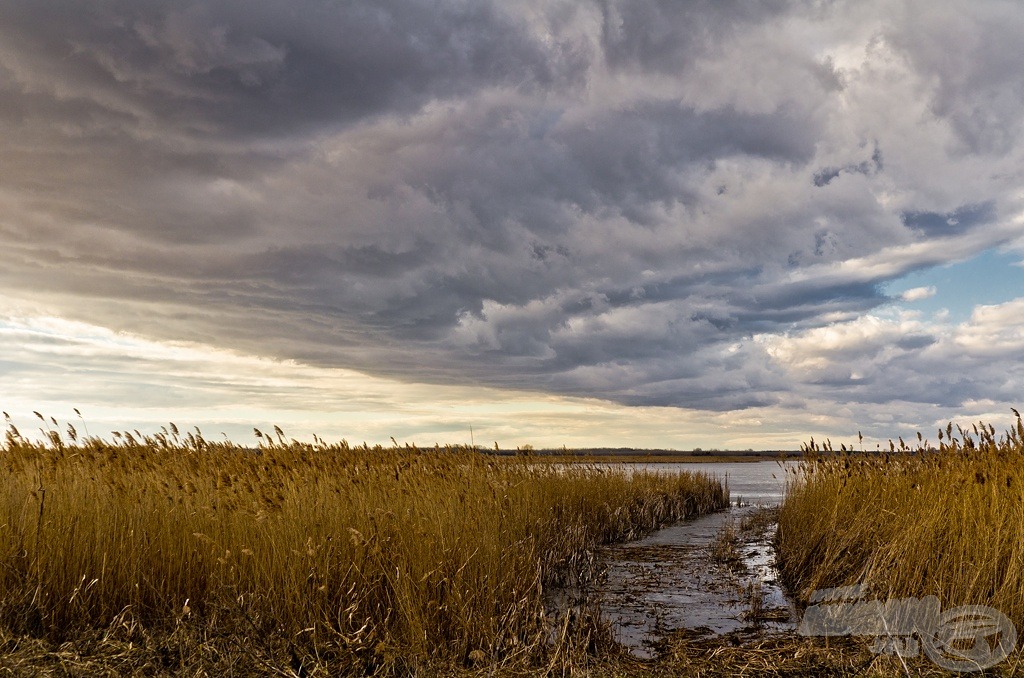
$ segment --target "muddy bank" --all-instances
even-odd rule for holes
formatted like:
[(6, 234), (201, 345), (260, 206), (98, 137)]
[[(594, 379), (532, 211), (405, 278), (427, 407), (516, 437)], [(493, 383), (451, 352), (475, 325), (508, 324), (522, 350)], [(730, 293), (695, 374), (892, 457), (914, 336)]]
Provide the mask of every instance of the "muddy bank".
[(677, 464), (649, 464), (621, 465), (631, 469), (663, 471), (702, 470), (726, 481), (734, 503), (727, 510), (686, 521), (660, 530), (640, 540), (602, 547), (594, 554), (598, 576), (576, 588), (550, 592), (549, 609), (555, 619), (582, 611), (587, 617), (597, 613), (622, 648), (638, 659), (656, 657), (666, 638), (682, 634), (691, 639), (732, 637), (750, 632), (795, 630), (795, 611), (778, 586), (771, 541), (774, 534), (774, 513), (784, 494), (787, 463), (763, 462), (747, 464), (706, 464), (696, 467)]

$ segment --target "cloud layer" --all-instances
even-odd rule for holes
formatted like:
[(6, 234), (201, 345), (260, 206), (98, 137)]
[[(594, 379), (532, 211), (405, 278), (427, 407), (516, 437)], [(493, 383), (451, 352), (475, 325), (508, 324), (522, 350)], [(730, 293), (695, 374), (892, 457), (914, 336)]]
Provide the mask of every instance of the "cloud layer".
[[(1017, 243), (1022, 233), (1023, 11), (1017, 2), (677, 2), (670, 0), (331, 3), (318, 0), (81, 3), (18, 0), (0, 22), (0, 244), (5, 254), (0, 290), (66, 318), (165, 340), (184, 340), (322, 367), (348, 368), (408, 381), (484, 385), (604, 399), (626, 405), (673, 406), (716, 412), (773, 407), (809, 408), (814, 397), (844, 406), (915, 402), (941, 408), (1010, 400), (1021, 363), (1012, 353), (985, 355), (1017, 340), (1014, 308), (979, 309), (969, 328), (885, 315), (880, 285), (911, 271)], [(983, 365), (1008, 360), (1002, 381)], [(902, 296), (910, 302), (933, 293), (920, 288)]]

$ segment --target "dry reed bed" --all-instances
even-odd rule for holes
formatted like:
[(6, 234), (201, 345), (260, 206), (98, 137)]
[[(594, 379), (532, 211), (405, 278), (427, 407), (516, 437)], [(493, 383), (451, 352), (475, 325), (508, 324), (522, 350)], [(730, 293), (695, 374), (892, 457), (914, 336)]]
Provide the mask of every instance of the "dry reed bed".
[(147, 644), (178, 634), (169, 669), (194, 650), (179, 645), (226, 638), (271, 659), (287, 651), (292, 664), (341, 671), (402, 670), (425, 665), (528, 666), (551, 654), (549, 621), (545, 619), (542, 589), (582, 575), (596, 544), (635, 537), (662, 524), (726, 506), (727, 493), (718, 482), (700, 474), (664, 475), (548, 465), (522, 459), (496, 459), (465, 448), (352, 448), (346, 443), (309, 445), (263, 435), (259, 451), (206, 440), (198, 432), (182, 434), (173, 426), (154, 436), (117, 434), (113, 443), (49, 427), (47, 445), (29, 442), (10, 425), (0, 457), (0, 628), (7, 639), (33, 636), (57, 644), (107, 629), (126, 628)]
[(998, 437), (993, 427), (978, 423), (967, 430), (950, 425), (939, 433), (937, 449), (919, 435), (914, 449), (901, 440), (885, 454), (853, 454), (844, 447), (838, 455), (811, 442), (804, 450), (809, 456), (790, 481), (781, 509), (776, 544), (780, 568), (785, 582), (805, 600), (812, 590), (857, 583), (867, 583), (873, 598), (937, 595), (944, 609), (964, 604), (990, 605), (1006, 614), (1019, 628), (1024, 630), (1024, 426), (1018, 415), (1015, 427)]

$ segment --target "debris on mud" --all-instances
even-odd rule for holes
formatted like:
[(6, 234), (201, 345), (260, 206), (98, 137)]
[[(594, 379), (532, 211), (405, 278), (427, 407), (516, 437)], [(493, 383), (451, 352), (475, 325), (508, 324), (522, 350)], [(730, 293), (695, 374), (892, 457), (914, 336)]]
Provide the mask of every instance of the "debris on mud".
[(683, 631), (694, 637), (712, 637), (738, 633), (793, 630), (795, 626), (794, 611), (777, 584), (771, 543), (775, 510), (770, 508), (741, 506), (666, 528), (639, 541), (605, 547), (599, 553), (605, 570), (590, 595), (596, 597), (603, 617), (611, 624), (617, 641), (639, 658), (653, 658), (664, 650), (662, 641), (673, 633)]

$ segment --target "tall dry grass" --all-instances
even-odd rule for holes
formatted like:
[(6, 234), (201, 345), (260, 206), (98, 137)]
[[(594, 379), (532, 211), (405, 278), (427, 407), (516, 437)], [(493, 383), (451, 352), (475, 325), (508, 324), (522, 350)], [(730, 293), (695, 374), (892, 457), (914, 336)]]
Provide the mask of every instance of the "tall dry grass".
[(776, 545), (783, 580), (806, 599), (812, 590), (865, 582), (876, 597), (938, 596), (944, 609), (964, 604), (990, 605), (1006, 614), (1020, 628), (1024, 628), (1024, 427), (1018, 415), (1016, 426), (999, 437), (993, 427), (979, 423), (968, 429), (950, 426), (938, 433), (938, 448), (919, 436), (914, 448), (901, 441), (884, 454), (854, 454), (844, 448), (837, 455), (813, 443), (805, 447), (808, 458), (791, 478), (781, 507)]
[(198, 431), (181, 433), (174, 425), (151, 437), (125, 431), (111, 442), (58, 430), (54, 421), (45, 444), (29, 442), (10, 424), (0, 455), (0, 627), (9, 636), (39, 636), (58, 644), (105, 629), (131, 628), (141, 643), (179, 633), (178, 644), (226, 637), (240, 647), (269, 642), (303, 666), (329, 667), (329, 673), (398, 670), (438, 662), (454, 665), (527, 665), (550, 653), (551, 628), (544, 609), (543, 589), (582, 575), (596, 544), (634, 537), (670, 521), (724, 507), (729, 499), (719, 482), (698, 474), (664, 475), (551, 465), (525, 459), (491, 457), (466, 448), (354, 448), (345, 443), (308, 445), (265, 434), (258, 450), (205, 440)]

